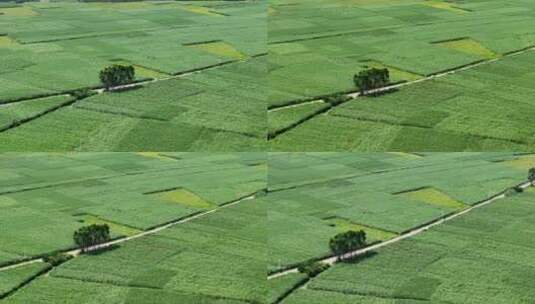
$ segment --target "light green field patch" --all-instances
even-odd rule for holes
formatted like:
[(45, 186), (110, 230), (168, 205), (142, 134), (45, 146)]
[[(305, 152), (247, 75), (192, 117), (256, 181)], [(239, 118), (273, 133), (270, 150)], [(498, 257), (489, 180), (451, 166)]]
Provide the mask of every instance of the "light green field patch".
[(110, 228), (111, 232), (118, 235), (131, 236), (142, 232), (143, 231), (136, 228), (109, 221), (90, 214), (84, 214), (86, 215), (77, 216), (77, 218), (85, 224), (89, 225), (94, 224), (107, 224)]
[(419, 79), (423, 77), (422, 75), (399, 69), (398, 68), (383, 64), (384, 63), (373, 61), (365, 61), (363, 67), (368, 68), (386, 68), (388, 69), (390, 74), (390, 78), (395, 81), (405, 80), (406, 81), (411, 81)]
[(146, 157), (150, 158), (154, 158), (162, 160), (176, 160), (174, 159), (169, 157), (161, 154), (158, 152), (139, 152), (135, 154)]
[(205, 200), (194, 193), (191, 192), (183, 188), (178, 189), (157, 194), (161, 199), (168, 202), (181, 204), (189, 207), (207, 209), (211, 208), (215, 206), (214, 204)]
[(523, 170), (527, 170), (531, 168), (535, 167), (535, 155), (523, 155), (516, 158), (512, 160), (505, 161), (504, 163), (514, 168)]
[(459, 209), (465, 207), (465, 204), (452, 198), (445, 193), (437, 189), (429, 187), (430, 188), (424, 188), (414, 191), (406, 192), (402, 194), (411, 199), (422, 202), (438, 206)]
[(269, 51), (280, 55), (292, 54), (295, 53), (307, 52), (310, 50), (304, 45), (299, 43), (293, 42), (289, 43), (283, 43), (271, 45), (269, 45)]
[(30, 7), (26, 6), (22, 6), (20, 7), (2, 8), (1, 7), (0, 12), (2, 16), (13, 17), (17, 17), (34, 16), (39, 15)]
[(450, 49), (452, 49), (469, 54), (477, 55), (486, 58), (494, 58), (498, 55), (493, 52), (478, 42), (470, 38), (465, 38), (461, 39), (442, 42), (436, 44)]
[(240, 52), (236, 49), (230, 44), (222, 41), (218, 41), (216, 42), (211, 42), (199, 44), (191, 45), (187, 46), (194, 48), (199, 49), (218, 56), (227, 57), (237, 59), (242, 59), (246, 58), (246, 55)]
[(200, 6), (199, 6), (188, 5), (183, 7), (184, 10), (195, 13), (200, 14), (212, 16), (222, 17), (223, 15), (213, 12), (208, 8)]
[(143, 1), (136, 1), (132, 2), (102, 2), (92, 3), (92, 5), (102, 9), (113, 9), (120, 10), (141, 9), (145, 9), (149, 8), (154, 5), (153, 4)]
[(406, 158), (413, 159), (419, 159), (423, 157), (419, 155), (414, 153), (398, 152), (389, 152), (387, 153), (399, 156)]
[(0, 196), (0, 208), (2, 208), (14, 206), (18, 204), (18, 203), (15, 199), (5, 196)]
[(363, 230), (366, 234), (368, 239), (373, 241), (380, 240), (387, 240), (396, 237), (398, 234), (388, 231), (355, 223), (347, 219), (339, 217), (332, 217), (324, 220), (328, 225), (336, 228), (342, 232), (353, 230), (351, 231), (358, 231)]
[(19, 43), (8, 36), (0, 36), (0, 48), (7, 48), (17, 46), (21, 45)]
[(469, 12), (469, 11), (463, 9), (455, 6), (453, 4), (441, 1), (427, 1), (423, 3), (424, 5), (439, 9), (442, 9), (457, 13), (463, 14)]
[(155, 78), (153, 79), (164, 78), (170, 76), (170, 75), (163, 72), (152, 69), (151, 68), (134, 64), (125, 60), (113, 60), (112, 62), (115, 64), (127, 65), (131, 65), (135, 68), (135, 72), (136, 74), (145, 78)]

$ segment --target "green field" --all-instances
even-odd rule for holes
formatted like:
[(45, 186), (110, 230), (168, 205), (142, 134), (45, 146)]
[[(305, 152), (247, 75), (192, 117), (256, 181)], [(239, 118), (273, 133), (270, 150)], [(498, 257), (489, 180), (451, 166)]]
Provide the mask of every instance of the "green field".
[[(528, 241), (533, 235), (533, 189), (518, 192), (506, 190), (525, 181), (528, 169), (535, 166), (535, 154), (510, 153), (196, 153), (145, 152), (138, 153), (0, 153), (0, 199), (2, 232), (0, 239), (0, 304), (94, 303), (99, 302), (123, 304), (170, 303), (200, 304), (327, 303), (418, 303), (422, 301), (437, 303), (507, 303), (508, 297), (520, 303), (534, 295), (530, 285), (535, 248)], [(331, 257), (328, 242), (337, 233), (364, 229), (369, 245), (391, 240), (367, 258), (355, 263), (338, 263), (313, 279), (295, 271), (271, 277), (304, 261)], [(101, 251), (78, 252), (72, 238), (74, 230), (92, 224), (107, 224), (116, 243)], [(425, 230), (418, 235), (399, 240), (421, 226), (460, 212), (464, 214)], [(71, 259), (54, 267), (40, 258), (56, 251), (67, 253)], [(504, 191), (508, 195), (484, 206), (478, 204)]]
[(395, 303), (530, 303), (535, 296), (535, 292), (530, 283), (535, 274), (534, 262), (535, 248), (531, 242), (535, 229), (533, 222), (535, 194), (534, 190), (530, 190), (476, 210), (469, 214), (432, 229), (413, 239), (402, 241), (385, 249), (379, 250), (376, 255), (355, 264), (339, 264), (323, 273), (308, 284), (306, 289), (300, 289), (282, 302), (287, 304), (308, 303), (375, 303), (388, 304)]
[[(261, 80), (265, 75), (266, 64), (265, 21), (265, 2), (195, 1), (142, 1), (121, 3), (87, 3), (65, 2), (10, 4), (0, 9), (0, 131), (0, 151), (257, 151), (265, 149), (266, 123), (265, 102), (266, 86)], [(98, 72), (106, 66), (116, 63), (134, 65), (137, 81), (153, 80), (128, 91), (107, 93), (59, 105), (53, 102), (74, 90), (99, 87)], [(57, 96), (47, 100), (38, 97)], [(5, 131), (3, 125), (14, 125)]]
[(269, 271), (275, 271), (311, 259), (329, 255), (328, 240), (337, 233), (350, 230), (363, 230), (367, 232), (369, 243), (392, 238), (419, 225), (469, 206), (524, 180), (528, 168), (512, 165), (527, 157), (534, 164), (530, 156), (516, 156), (498, 153), (427, 153), (423, 154), (345, 153), (270, 153), (268, 182), (270, 207), (268, 211), (269, 235)]
[(4, 211), (0, 216), (3, 228), (0, 238), (0, 264), (15, 260), (36, 256), (56, 250), (73, 247), (72, 233), (81, 226), (94, 223), (106, 223), (110, 225), (113, 237), (128, 236), (173, 220), (186, 217), (195, 213), (216, 208), (221, 205), (265, 188), (265, 158), (262, 153), (227, 154), (133, 153), (98, 153), (94, 154), (0, 154), (0, 205)]
[(476, 1), (428, 1), (424, 0), (334, 1), (317, 0), (296, 2), (283, 0), (272, 0), (268, 20), (269, 78), (269, 107), (277, 111), (268, 111), (269, 130), (278, 128), (278, 119), (285, 111), (295, 112), (295, 107), (283, 107), (339, 92), (358, 91), (351, 80), (354, 74), (368, 67), (387, 67), (391, 73), (391, 83), (412, 81), (445, 71), (459, 69), (466, 65), (482, 61), (490, 61), (483, 65), (442, 77), (408, 85), (394, 92), (378, 97), (357, 98), (301, 123), (299, 116), (291, 120), (299, 124), (275, 137), (270, 144), (271, 150), (280, 151), (528, 151), (535, 147), (534, 126), (533, 85), (535, 75), (530, 68), (535, 61), (535, 54), (531, 49), (521, 54), (510, 54), (535, 46), (534, 13), (535, 6), (532, 1), (503, 2), (494, 0)]

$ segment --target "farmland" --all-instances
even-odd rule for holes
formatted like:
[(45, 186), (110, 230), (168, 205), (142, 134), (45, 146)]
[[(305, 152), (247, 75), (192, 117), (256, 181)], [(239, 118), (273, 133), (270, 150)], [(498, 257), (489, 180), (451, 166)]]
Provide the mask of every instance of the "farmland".
[[(533, 29), (533, 3), (529, 1), (502, 2), (493, 0), (472, 2), (458, 1), (331, 1), (317, 0), (294, 3), (281, 0), (271, 2), (268, 19), (269, 79), (269, 110), (268, 119), (271, 138), (270, 148), (277, 151), (528, 151), (535, 146), (532, 96), (534, 75), (530, 68), (535, 60), (535, 33)], [(317, 100), (336, 93), (357, 92), (352, 76), (356, 73), (370, 67), (389, 68), (392, 82), (408, 84), (378, 97), (357, 97), (338, 106), (322, 105), (332, 108), (309, 115), (310, 106), (321, 107)], [(293, 117), (281, 127), (280, 117)], [(440, 74), (451, 70), (452, 74)]]
[[(507, 295), (520, 303), (534, 295), (529, 287), (534, 249), (529, 240), (533, 233), (533, 189), (511, 189), (526, 181), (527, 170), (535, 166), (535, 155), (519, 153), (225, 153), (146, 152), (138, 153), (0, 153), (0, 199), (2, 232), (0, 239), (0, 304), (93, 303), (95, 298), (108, 303), (186, 303), (254, 304), (267, 303), (394, 303), (401, 300), (446, 303), (484, 302), (497, 293), (492, 303), (507, 303)], [(309, 260), (331, 261), (329, 240), (339, 232), (365, 230), (371, 254), (350, 263), (336, 263), (313, 278), (297, 271), (296, 265)], [(82, 252), (73, 241), (73, 231), (91, 224), (108, 224), (112, 239), (101, 247)], [(59, 251), (71, 258), (56, 265), (48, 257)]]
[(306, 289), (300, 289), (282, 303), (418, 303), (422, 302), (443, 303), (529, 303), (535, 296), (534, 291), (529, 282), (535, 274), (533, 262), (535, 254), (535, 249), (531, 241), (535, 228), (533, 222), (535, 193), (532, 189), (479, 209), (470, 214), (436, 227), (413, 239), (403, 241), (379, 251), (375, 255), (356, 264), (339, 264), (328, 270), (309, 283)]
[[(265, 202), (255, 196), (266, 188), (266, 153), (148, 153), (76, 153), (72, 154), (20, 153), (0, 154), (1, 185), (0, 201), (2, 230), (0, 256), (0, 298), (2, 303), (90, 303), (96, 294), (107, 303), (150, 303), (151, 299), (158, 298), (160, 303), (176, 303), (178, 298), (183, 303), (260, 303), (265, 296)], [(121, 243), (110, 246), (109, 251), (78, 256), (72, 238), (73, 231), (89, 224), (107, 224), (111, 230), (111, 237)], [(75, 257), (61, 266), (52, 267), (38, 258), (56, 250), (68, 252)], [(31, 283), (18, 290), (20, 284), (24, 285), (29, 279)]]
[(390, 238), (419, 225), (482, 200), (492, 194), (514, 185), (525, 179), (526, 169), (520, 169), (503, 160), (512, 156), (499, 154), (433, 154), (417, 157), (376, 153), (366, 154), (336, 153), (282, 154), (275, 153), (270, 156), (269, 167), (269, 193), (267, 197), (271, 203), (269, 208), (270, 238), (270, 270), (274, 271), (314, 257), (329, 255), (327, 240), (338, 231), (366, 229), (374, 242)]
[[(2, 151), (196, 151), (224, 150), (255, 151), (264, 149), (266, 132), (265, 93), (266, 87), (261, 80), (265, 75), (265, 4), (261, 2), (195, 1), (188, 2), (144, 1), (132, 3), (82, 3), (68, 2), (7, 4), (0, 8), (0, 54), (2, 58), (0, 73), (0, 139)], [(136, 71), (136, 81), (140, 83), (129, 90), (106, 92), (99, 90), (99, 71), (112, 64), (132, 65)], [(77, 92), (81, 89), (93, 89), (97, 95), (80, 97)]]

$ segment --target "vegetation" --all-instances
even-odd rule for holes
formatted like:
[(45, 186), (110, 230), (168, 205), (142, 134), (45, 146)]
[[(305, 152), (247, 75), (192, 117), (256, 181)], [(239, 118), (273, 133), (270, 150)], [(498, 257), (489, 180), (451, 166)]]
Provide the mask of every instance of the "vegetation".
[(311, 261), (306, 261), (308, 262), (301, 263), (298, 267), (298, 271), (301, 273), (305, 274), (309, 277), (311, 278), (316, 276), (320, 273), (324, 271), (329, 268), (329, 265), (321, 262)]
[(535, 181), (535, 167), (531, 168), (530, 168), (528, 172), (528, 181), (529, 181), (533, 184)]
[(57, 252), (48, 255), (43, 258), (44, 261), (52, 266), (58, 266), (63, 263), (67, 261), (73, 257), (69, 255), (61, 252)]
[(114, 64), (100, 71), (99, 76), (101, 82), (105, 89), (109, 90), (114, 87), (131, 83), (135, 80), (135, 70), (133, 66), (126, 66)]
[[(265, 40), (257, 39), (265, 34), (265, 2), (228, 1), (222, 7), (214, 2), (185, 3), (181, 1), (165, 3), (147, 1), (96, 3), (60, 1), (52, 3), (28, 4), (19, 5), (12, 3), (0, 10), (0, 48), (2, 59), (0, 66), (0, 130), (5, 112), (16, 117), (8, 120), (18, 122), (7, 131), (0, 133), (0, 151), (200, 151), (265, 151), (266, 143), (265, 83), (261, 79), (265, 76), (266, 54)], [(39, 97), (52, 96), (56, 98), (69, 98), (84, 99), (73, 106), (60, 108), (27, 122), (25, 113), (16, 113), (19, 108), (46, 106)], [(113, 87), (124, 83), (137, 82), (144, 79), (154, 79), (158, 81), (118, 94), (106, 93), (95, 95), (84, 88)], [(169, 79), (174, 75), (184, 75), (179, 79)], [(184, 37), (178, 43), (175, 37)], [(101, 71), (103, 83), (98, 79)]]
[(366, 70), (360, 71), (359, 73), (355, 74), (353, 79), (355, 84), (359, 89), (361, 95), (366, 95), (368, 91), (377, 89), (386, 86), (389, 82), (390, 77), (389, 74), (389, 70), (386, 68), (379, 69), (377, 68), (371, 68)]
[(362, 230), (358, 231), (349, 231), (337, 234), (329, 241), (329, 245), (331, 252), (341, 260), (344, 260), (344, 255), (351, 252), (361, 248), (366, 245), (366, 233)]
[(82, 227), (75, 231), (73, 237), (74, 241), (82, 250), (82, 252), (93, 246), (104, 243), (110, 240), (110, 227), (106, 224), (98, 225), (100, 224), (93, 224), (88, 226)]

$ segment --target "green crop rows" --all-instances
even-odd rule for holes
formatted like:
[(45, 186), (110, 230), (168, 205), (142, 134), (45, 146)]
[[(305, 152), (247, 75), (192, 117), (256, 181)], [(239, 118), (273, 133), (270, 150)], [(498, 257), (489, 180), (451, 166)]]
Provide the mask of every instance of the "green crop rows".
[[(412, 81), (444, 71), (459, 69), (468, 64), (488, 60), (498, 60), (479, 67), (420, 83), (415, 83), (380, 97), (357, 98), (304, 122), (298, 116), (286, 124), (298, 124), (271, 140), (271, 149), (277, 151), (506, 151), (529, 150), (535, 148), (533, 88), (535, 77), (531, 67), (535, 61), (533, 50), (513, 56), (508, 53), (535, 47), (533, 9), (535, 5), (530, 1), (432, 1), (417, 0), (403, 1), (384, 0), (378, 1), (333, 1), (317, 0), (296, 2), (279, 0), (270, 2), (268, 39), (269, 57), (269, 107), (274, 108), (341, 92), (358, 91), (351, 80), (354, 74), (367, 67), (387, 67), (390, 71), (392, 83)], [(280, 117), (294, 115), (295, 108), (288, 107), (268, 112), (269, 130), (278, 128)]]
[[(0, 205), (3, 211), (0, 216), (3, 228), (1, 237), (0, 264), (15, 259), (21, 259), (71, 247), (73, 230), (89, 223), (109, 223), (113, 236), (128, 235), (201, 211), (209, 209), (255, 192), (265, 187), (265, 171), (262, 154), (211, 155), (151, 154), (62, 154), (58, 155), (34, 154), (18, 157), (14, 153), (0, 156), (1, 180)], [(153, 193), (164, 193), (178, 188), (186, 189), (210, 203), (199, 207), (188, 202), (194, 198), (188, 197), (171, 201)]]
[[(0, 153), (0, 199), (2, 231), (0, 238), (0, 304), (91, 303), (96, 298), (107, 303), (185, 303), (257, 304), (266, 303), (395, 303), (402, 300), (444, 303), (463, 303), (474, 300), (506, 304), (509, 297), (520, 302), (534, 296), (529, 284), (535, 250), (529, 241), (533, 233), (533, 190), (507, 192), (508, 196), (476, 210), (467, 209), (524, 181), (528, 169), (535, 166), (534, 154), (490, 153), (144, 153)], [(330, 257), (329, 239), (340, 232), (365, 230), (368, 244), (392, 240), (422, 225), (461, 211), (471, 212), (426, 230), (416, 236), (387, 245), (360, 262), (336, 264), (312, 279), (301, 273), (289, 273), (266, 281), (266, 271), (270, 276), (305, 261)], [(74, 249), (73, 231), (88, 224), (108, 224), (113, 238), (122, 241), (104, 251), (73, 255), (69, 261), (54, 267), (37, 259), (49, 253)], [(164, 224), (186, 218), (169, 227)]]
[(535, 296), (530, 280), (535, 274), (533, 260), (535, 249), (531, 241), (535, 227), (533, 223), (533, 207), (535, 192), (530, 190), (510, 198), (505, 199), (487, 207), (476, 210), (471, 214), (435, 228), (416, 238), (401, 242), (378, 252), (375, 256), (364, 260), (357, 264), (340, 264), (322, 274), (307, 285), (307, 289), (301, 289), (283, 302), (288, 304), (305, 303), (417, 303), (421, 302), (444, 303), (529, 303)]
[[(264, 149), (266, 141), (265, 85), (259, 80), (265, 76), (266, 44), (261, 38), (265, 31), (265, 3), (257, 2), (197, 1), (185, 2), (144, 1), (132, 3), (83, 3), (65, 2), (13, 4), (0, 9), (0, 139), (2, 151), (227, 151), (255, 151)], [(46, 100), (35, 98), (71, 93), (75, 90), (99, 86), (98, 72), (110, 64), (126, 64), (135, 66), (137, 80), (156, 80), (128, 91), (101, 94), (76, 101), (71, 108), (62, 104), (56, 108), (59, 97)], [(24, 122), (3, 131), (4, 126), (20, 120)], [(34, 112), (40, 113), (51, 108), (43, 115), (35, 116)]]

